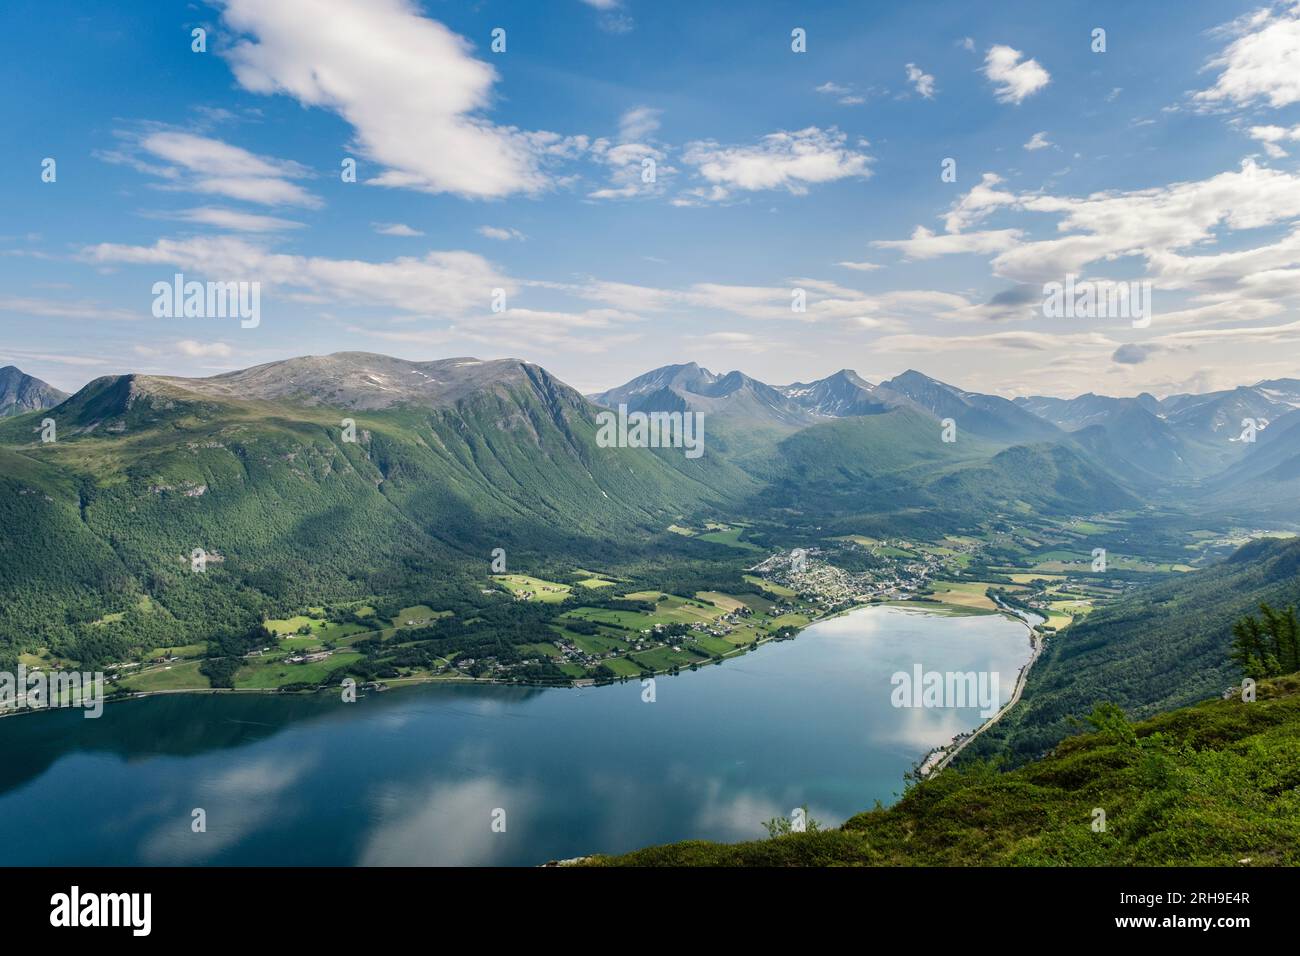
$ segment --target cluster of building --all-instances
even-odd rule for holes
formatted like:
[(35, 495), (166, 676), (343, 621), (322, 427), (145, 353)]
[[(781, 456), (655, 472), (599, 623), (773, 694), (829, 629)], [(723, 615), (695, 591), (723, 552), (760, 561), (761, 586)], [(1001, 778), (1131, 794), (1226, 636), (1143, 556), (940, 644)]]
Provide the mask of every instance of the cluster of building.
[(311, 663), (321, 661), (326, 659), (332, 655), (334, 651), (324, 650), (322, 651), (301, 654), (297, 654), (284, 658), (284, 663), (295, 664)]

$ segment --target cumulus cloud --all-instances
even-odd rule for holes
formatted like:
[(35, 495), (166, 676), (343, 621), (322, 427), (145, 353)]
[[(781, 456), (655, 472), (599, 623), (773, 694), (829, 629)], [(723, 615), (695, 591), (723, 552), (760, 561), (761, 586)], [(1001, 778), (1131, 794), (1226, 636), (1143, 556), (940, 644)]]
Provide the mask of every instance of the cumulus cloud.
[(910, 238), (902, 240), (875, 240), (870, 244), (876, 248), (897, 250), (910, 260), (924, 260), (947, 255), (975, 253), (993, 253), (1014, 248), (1023, 234), (1020, 230), (1009, 229), (962, 233), (937, 234), (921, 226), (917, 226)]
[(601, 137), (590, 144), (589, 155), (593, 160), (604, 165), (610, 171), (607, 185), (589, 192), (587, 198), (600, 200), (642, 198), (662, 195), (677, 169), (667, 164), (667, 149), (651, 139), (660, 126), (661, 110), (643, 106), (628, 109), (620, 118), (617, 142)]
[(986, 77), (994, 85), (996, 98), (1001, 102), (1018, 104), (1050, 83), (1050, 74), (1034, 59), (1023, 59), (1024, 53), (1006, 45), (995, 45), (989, 49), (986, 55), (984, 71)]
[(1222, 28), (1221, 32), (1236, 37), (1222, 52), (1208, 63), (1206, 68), (1218, 70), (1219, 74), (1213, 86), (1194, 94), (1194, 100), (1204, 105), (1214, 106), (1221, 105), (1246, 106), (1262, 100), (1277, 109), (1300, 101), (1300, 3), (1262, 8), (1242, 17)]
[(1300, 141), (1300, 126), (1288, 128), (1274, 125), (1251, 126), (1248, 133), (1251, 138), (1261, 142), (1267, 155), (1273, 158), (1283, 158), (1289, 154), (1279, 143)]
[(1024, 144), (1024, 149), (1030, 151), (1034, 151), (1054, 145), (1048, 139), (1045, 131), (1034, 132), (1030, 140)]
[(502, 241), (517, 240), (522, 241), (526, 239), (525, 235), (517, 229), (509, 227), (495, 227), (486, 225), (478, 227), (477, 232), (484, 237)]
[(912, 63), (907, 63), (905, 69), (908, 81), (912, 83), (916, 92), (926, 99), (932, 99), (935, 91), (935, 80), (934, 76), (927, 74), (920, 68)]
[(274, 291), (301, 302), (382, 305), (419, 315), (462, 315), (489, 312), (493, 288), (502, 288), (512, 295), (519, 286), (479, 255), (460, 251), (433, 251), (421, 257), (405, 257), (379, 262), (277, 253), (244, 238), (221, 236), (184, 239), (160, 239), (148, 247), (103, 243), (83, 250), (83, 258), (93, 263), (162, 265), (220, 281), (260, 281), (267, 292)]
[(849, 178), (866, 178), (871, 175), (869, 156), (850, 147), (845, 134), (833, 127), (826, 130), (811, 127), (794, 132), (778, 132), (767, 135), (755, 146), (724, 146), (712, 141), (697, 141), (687, 145), (683, 158), (712, 187), (692, 194), (698, 199), (719, 200), (729, 198), (734, 191), (753, 191), (783, 189), (797, 195), (806, 194), (809, 186)]
[(494, 198), (541, 191), (551, 184), (542, 168), (543, 158), (576, 146), (554, 133), (528, 133), (494, 124), (484, 117), (497, 76), (495, 68), (474, 56), (469, 42), (438, 22), (424, 17), (412, 0), (280, 0), (272, 4), (259, 0), (222, 0), (224, 22), (243, 37), (223, 52), (241, 86), (254, 93), (289, 95), (304, 105), (338, 113), (353, 128), (355, 149), (382, 168), (369, 183), (474, 198)]
[(951, 233), (960, 232), (981, 220), (1000, 207), (1015, 205), (1018, 200), (1015, 194), (996, 188), (1004, 180), (995, 173), (984, 173), (980, 181), (951, 207), (944, 220), (946, 230)]
[[(1014, 194), (998, 188), (999, 178), (991, 173), (951, 208), (945, 219), (950, 234), (939, 235), (919, 226), (909, 239), (874, 241), (873, 247), (897, 250), (911, 260), (975, 252), (992, 253), (995, 276), (1026, 283), (1060, 280), (1068, 273), (1083, 274), (1089, 265), (1133, 256), (1145, 260), (1149, 276), (1162, 291), (1188, 290), (1236, 301), (1243, 295), (1262, 299), (1292, 287), (1287, 269), (1300, 266), (1300, 228), (1253, 247), (1218, 253), (1204, 249), (1221, 238), (1219, 233), (1258, 229), (1300, 219), (1300, 176), (1244, 161), (1239, 168), (1201, 180), (1127, 191), (1109, 191), (1078, 197), (1031, 193)], [(996, 208), (1057, 216), (1055, 237), (1031, 241), (1019, 230), (963, 231)], [(1240, 308), (1230, 301), (1224, 308)]]
[(128, 164), (139, 171), (166, 180), (164, 188), (223, 196), (227, 198), (272, 206), (289, 205), (312, 208), (322, 205), (321, 201), (294, 181), (310, 175), (307, 168), (295, 162), (256, 154), (221, 140), (175, 129), (152, 128), (142, 133), (118, 132), (125, 145), (123, 149), (100, 153), (99, 157), (111, 162)]
[(866, 96), (856, 92), (853, 87), (828, 81), (814, 88), (816, 92), (823, 95), (834, 96), (841, 105), (860, 105), (866, 101)]

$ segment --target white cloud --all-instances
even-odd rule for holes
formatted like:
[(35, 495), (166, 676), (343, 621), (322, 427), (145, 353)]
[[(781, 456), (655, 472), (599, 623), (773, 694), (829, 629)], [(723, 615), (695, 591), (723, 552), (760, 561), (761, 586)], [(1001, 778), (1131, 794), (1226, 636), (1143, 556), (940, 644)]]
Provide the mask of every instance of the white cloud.
[(399, 237), (405, 237), (409, 238), (423, 236), (423, 232), (412, 227), (404, 223), (372, 223), (372, 227), (377, 234)]
[(662, 110), (639, 105), (628, 110), (620, 117), (618, 134), (614, 143), (604, 137), (592, 141), (587, 152), (590, 159), (608, 168), (609, 178), (607, 185), (587, 192), (587, 198), (597, 200), (644, 198), (662, 195), (677, 170), (667, 163), (667, 149), (652, 139), (659, 128)]
[(164, 214), (166, 218), (202, 225), (212, 226), (230, 231), (258, 233), (280, 232), (303, 227), (302, 223), (271, 216), (249, 213), (222, 207), (199, 207), (177, 212)]
[(1025, 143), (1023, 148), (1030, 151), (1034, 151), (1054, 145), (1047, 139), (1047, 133), (1044, 131), (1034, 132), (1030, 140)]
[(383, 168), (369, 183), (480, 199), (539, 192), (550, 184), (540, 165), (544, 157), (563, 147), (563, 138), (551, 133), (527, 133), (493, 124), (480, 114), (490, 105), (496, 69), (473, 56), (469, 42), (436, 21), (425, 18), (411, 0), (279, 0), (271, 5), (262, 0), (223, 0), (225, 24), (244, 36), (224, 53), (240, 85), (258, 94), (288, 94), (304, 105), (334, 111), (353, 127), (357, 151)]
[(1014, 205), (1017, 201), (1015, 194), (994, 188), (1004, 181), (995, 173), (983, 173), (981, 181), (952, 206), (945, 217), (945, 229), (951, 233), (960, 232), (984, 218), (999, 207)]
[(1300, 126), (1296, 126), (1289, 129), (1275, 125), (1251, 126), (1248, 135), (1253, 139), (1262, 142), (1265, 151), (1271, 158), (1282, 158), (1289, 154), (1278, 144), (1285, 141), (1300, 141)]
[(1216, 227), (1238, 230), (1252, 229), (1300, 218), (1300, 177), (1245, 161), (1239, 170), (1222, 173), (1207, 179), (1135, 191), (1098, 193), (1082, 198), (1029, 195), (1020, 197), (1019, 207), (1031, 212), (1060, 214), (1057, 230), (1064, 237), (1024, 243), (1003, 253), (994, 262), (995, 272), (1004, 277), (1026, 282), (1060, 277), (1068, 272), (1081, 273), (1088, 263), (1126, 256), (1145, 256), (1156, 268), (1163, 287), (1187, 284), (1186, 266), (1170, 252), (1213, 241)]
[(967, 336), (902, 334), (882, 337), (873, 346), (877, 351), (926, 353), (955, 351), (960, 352), (989, 348), (1011, 351), (1056, 351), (1068, 346), (1113, 349), (1120, 344), (1099, 333), (1061, 333), (1019, 330)]
[(0, 296), (0, 312), (33, 315), (49, 318), (90, 319), (106, 319), (118, 321), (130, 321), (147, 318), (150, 313), (147, 307), (135, 312), (125, 309), (109, 307), (97, 302), (86, 300), (74, 301), (45, 299), (28, 297)]
[(860, 105), (866, 101), (867, 97), (854, 91), (852, 87), (836, 83), (832, 81), (828, 81), (814, 88), (815, 92), (825, 95), (835, 96), (841, 105)]
[(639, 142), (659, 130), (662, 110), (644, 106), (639, 106), (628, 110), (621, 116), (619, 126), (619, 137), (622, 142)]
[(910, 238), (903, 240), (876, 240), (871, 243), (872, 247), (898, 250), (909, 260), (924, 260), (952, 254), (981, 253), (995, 253), (1014, 248), (1022, 235), (1021, 230), (1010, 229), (963, 233), (939, 234), (918, 225)]
[(216, 281), (260, 281), (264, 293), (277, 292), (302, 302), (389, 306), (416, 315), (458, 316), (489, 313), (493, 288), (502, 288), (512, 297), (518, 286), (483, 257), (464, 251), (433, 251), (422, 257), (404, 257), (378, 262), (276, 253), (242, 238), (219, 236), (178, 240), (162, 238), (149, 247), (103, 243), (86, 249), (82, 256), (92, 263), (148, 264), (179, 268)]
[[(890, 328), (905, 318), (928, 314), (937, 309), (957, 309), (970, 305), (964, 297), (928, 290), (899, 290), (871, 295), (830, 281), (807, 277), (791, 277), (786, 284), (775, 286), (749, 286), (718, 283), (696, 283), (681, 289), (666, 289), (595, 280), (569, 289), (572, 294), (619, 309), (655, 313), (682, 312), (693, 316), (704, 310), (714, 310), (756, 320), (808, 322), (832, 321), (852, 324), (858, 328)], [(792, 310), (793, 293), (796, 288), (805, 292), (806, 311), (798, 314)]]
[(755, 191), (783, 188), (797, 195), (806, 194), (809, 185), (849, 178), (866, 178), (871, 175), (869, 167), (870, 157), (847, 146), (847, 136), (833, 127), (824, 131), (814, 126), (794, 132), (775, 132), (764, 137), (759, 144), (751, 146), (723, 146), (713, 141), (701, 141), (688, 144), (683, 155), (684, 162), (696, 168), (700, 176), (712, 185), (711, 189), (695, 192), (695, 198), (714, 201), (729, 198), (734, 190)]
[(142, 134), (118, 133), (129, 145), (127, 150), (101, 153), (100, 157), (110, 162), (125, 163), (146, 174), (157, 176), (167, 181), (167, 188), (224, 196), (233, 199), (273, 206), (286, 205), (314, 208), (321, 206), (321, 200), (292, 181), (309, 176), (309, 171), (299, 163), (255, 154), (224, 141), (179, 130), (155, 128)]
[(622, 143), (614, 145), (603, 139), (593, 143), (590, 151), (592, 158), (609, 168), (609, 184), (586, 194), (589, 199), (627, 199), (662, 195), (677, 169), (666, 163), (667, 153), (658, 147), (642, 143)]
[(477, 232), (482, 235), (488, 238), (504, 241), (515, 240), (523, 241), (527, 238), (522, 232), (514, 228), (508, 228), (485, 226), (478, 227)]
[(1050, 74), (1034, 59), (1023, 60), (1023, 53), (1005, 45), (995, 45), (988, 50), (985, 61), (984, 72), (989, 81), (995, 84), (995, 96), (1001, 102), (1020, 103), (1026, 98), (1046, 86), (1050, 81)]
[(210, 357), (230, 357), (233, 353), (231, 347), (224, 343), (201, 343), (194, 340), (180, 340), (175, 343), (176, 350), (183, 355), (191, 358)]
[(1263, 98), (1271, 107), (1277, 108), (1300, 102), (1300, 3), (1288, 6), (1264, 7), (1223, 27), (1222, 32), (1236, 37), (1206, 68), (1221, 70), (1214, 85), (1195, 94), (1193, 98), (1201, 104), (1247, 106)]
[[(909, 239), (874, 241), (873, 247), (898, 250), (911, 260), (974, 252), (996, 253), (991, 265), (996, 276), (1024, 283), (1058, 280), (1067, 273), (1083, 274), (1089, 265), (1129, 257), (1144, 258), (1149, 276), (1161, 291), (1184, 289), (1209, 294), (1265, 296), (1264, 284), (1246, 285), (1248, 276), (1300, 264), (1300, 229), (1293, 229), (1287, 236), (1252, 247), (1224, 253), (1207, 253), (1203, 247), (1219, 240), (1219, 233), (1255, 229), (1300, 220), (1300, 175), (1262, 167), (1247, 159), (1239, 168), (1203, 180), (1135, 190), (1102, 192), (1083, 197), (1062, 197), (1039, 193), (1014, 194), (995, 188), (1001, 180), (992, 173), (953, 206), (945, 218), (950, 234), (941, 236), (919, 226)], [(962, 231), (1000, 206), (1015, 212), (1056, 214), (1055, 238), (1027, 241), (1020, 230), (1008, 229), (966, 233)]]
[(913, 63), (907, 63), (905, 69), (908, 81), (912, 83), (917, 93), (927, 99), (933, 99), (935, 78), (931, 75), (925, 73)]

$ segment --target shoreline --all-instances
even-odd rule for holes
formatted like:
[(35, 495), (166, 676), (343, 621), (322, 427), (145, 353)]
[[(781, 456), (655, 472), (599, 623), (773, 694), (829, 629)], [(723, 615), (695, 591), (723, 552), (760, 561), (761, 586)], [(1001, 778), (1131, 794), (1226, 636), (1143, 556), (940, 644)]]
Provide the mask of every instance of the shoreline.
[[(551, 683), (527, 680), (508, 680), (496, 678), (474, 678), (457, 671), (456, 676), (409, 677), (384, 679), (380, 682), (392, 689), (394, 684), (409, 687), (442, 683), (467, 685), (482, 684), (562, 690), (583, 689), (645, 679), (640, 675), (602, 681), (586, 678), (573, 679), (566, 683)], [(254, 694), (263, 695), (308, 696), (326, 693), (337, 688), (320, 685), (312, 689), (284, 690), (280, 688), (180, 688), (144, 691), (123, 690), (104, 696), (103, 705), (166, 695)], [(771, 635), (758, 640), (756, 646), (739, 645), (718, 659), (710, 658), (686, 666), (686, 670), (721, 664), (776, 640), (793, 640), (814, 624), (838, 617), (858, 609), (877, 605), (863, 603), (812, 618), (791, 637), (779, 639)], [(0, 718), (40, 713), (45, 711), (83, 709), (79, 706), (24, 708), (0, 711)], [(651, 672), (651, 678), (670, 674), (670, 667)]]
[[(812, 618), (791, 637), (779, 639), (772, 635), (760, 639), (756, 646), (742, 645), (716, 659), (702, 660), (686, 667), (687, 671), (701, 667), (718, 665), (751, 652), (769, 643), (780, 640), (794, 640), (812, 626), (847, 615), (855, 611), (873, 607), (894, 607), (938, 614), (968, 615), (971, 610), (962, 606), (906, 599), (860, 603)], [(405, 677), (381, 680), (390, 689), (438, 684), (515, 686), (543, 690), (585, 689), (644, 679), (641, 675), (602, 681), (584, 678), (562, 683), (550, 683), (526, 680), (507, 680), (496, 678), (475, 678), (457, 671), (456, 676)], [(141, 691), (122, 690), (104, 697), (104, 705), (161, 696), (182, 695), (214, 695), (227, 694), (305, 696), (320, 695), (339, 688), (321, 685), (311, 689), (284, 690), (280, 688), (181, 688)], [(1009, 704), (963, 740), (960, 746), (925, 775), (942, 769), (968, 742), (997, 720), (1010, 708)], [(0, 719), (57, 710), (84, 709), (78, 705), (65, 707), (18, 708), (0, 710)], [(945, 751), (957, 742), (955, 738), (946, 744), (933, 748), (922, 757), (918, 766), (923, 766), (939, 751)], [(1013, 701), (1018, 701), (1024, 678), (1037, 655), (1036, 651), (1021, 671)], [(1000, 614), (1030, 625), (1009, 609), (981, 613)], [(650, 677), (669, 675), (671, 668), (652, 671)]]
[(1012, 694), (1005, 705), (971, 731), (951, 738), (947, 743), (933, 748), (925, 754), (914, 769), (919, 779), (925, 780), (943, 771), (977, 737), (1000, 720), (1019, 702), (1030, 671), (1040, 655), (1045, 645), (1045, 640), (1025, 618), (1008, 606), (1002, 605), (1002, 610), (996, 613), (1023, 624), (1028, 631), (1031, 650), (1029, 658), (1020, 668)]

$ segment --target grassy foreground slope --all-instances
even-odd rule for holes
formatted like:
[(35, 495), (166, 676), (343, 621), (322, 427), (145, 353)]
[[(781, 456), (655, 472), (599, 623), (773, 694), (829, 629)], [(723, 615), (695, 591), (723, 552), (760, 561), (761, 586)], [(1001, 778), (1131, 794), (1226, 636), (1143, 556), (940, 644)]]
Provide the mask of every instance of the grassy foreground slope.
[[(1113, 713), (1098, 732), (1069, 738), (1045, 758), (1001, 774), (983, 763), (965, 770), (949, 770), (913, 786), (897, 804), (857, 815), (836, 829), (731, 845), (691, 841), (649, 848), (618, 856), (588, 858), (587, 865), (650, 866), (1000, 865), (1300, 865), (1300, 676), (1293, 675), (1260, 684), (1258, 701), (1212, 700), (1130, 725)], [(1105, 811), (1105, 832), (1093, 830), (1095, 809)]]
[(1110, 701), (1122, 707), (1132, 717), (1144, 717), (1214, 695), (1239, 678), (1238, 668), (1229, 661), (1232, 622), (1257, 610), (1261, 601), (1280, 608), (1300, 603), (1300, 539), (1259, 539), (1244, 545), (1223, 562), (1137, 592), (1089, 616), (1048, 641), (1044, 653), (1031, 671), (1021, 704), (968, 748), (963, 760), (1005, 753), (1013, 764), (1038, 756), (1075, 730), (1071, 720), (1085, 716), (1097, 701)]

